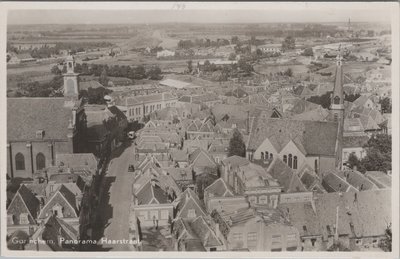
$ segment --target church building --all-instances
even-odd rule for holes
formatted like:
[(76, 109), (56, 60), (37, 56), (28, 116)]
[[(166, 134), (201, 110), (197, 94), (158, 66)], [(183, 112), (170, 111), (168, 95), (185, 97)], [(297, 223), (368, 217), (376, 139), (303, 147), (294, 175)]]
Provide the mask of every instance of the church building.
[(66, 58), (67, 71), (64, 75), (64, 97), (49, 97), (43, 98), (39, 97), (7, 98), (7, 173), (10, 178), (18, 177), (25, 178), (33, 178), (34, 173), (55, 164), (55, 160), (56, 154), (77, 153), (85, 152), (85, 143), (84, 136), (86, 129), (86, 118), (83, 107), (82, 102), (79, 98), (79, 86), (78, 75), (74, 71), (74, 59), (71, 55)]
[(260, 116), (252, 121), (250, 135), (246, 147), (246, 156), (251, 161), (262, 161), (267, 164), (277, 157), (295, 171), (300, 172), (304, 167), (311, 168), (322, 179), (324, 172), (334, 169), (341, 169), (342, 165), (342, 157), (344, 113), (343, 76), (341, 55), (339, 54), (337, 59), (334, 88), (331, 100), (330, 112), (333, 114), (332, 121), (323, 121), (301, 120), (282, 118), (272, 118)]

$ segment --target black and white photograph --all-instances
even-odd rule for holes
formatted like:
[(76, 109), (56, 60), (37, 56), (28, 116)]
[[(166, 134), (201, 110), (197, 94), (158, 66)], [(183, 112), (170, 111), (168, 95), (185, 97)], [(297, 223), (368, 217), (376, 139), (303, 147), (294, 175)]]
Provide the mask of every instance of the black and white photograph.
[(1, 170), (1, 253), (8, 256), (91, 256), (95, 255), (141, 257), (271, 257), (284, 255), (291, 258), (307, 255), (318, 256), (372, 256), (379, 258), (398, 258), (399, 248), (399, 137), (399, 6), (397, 2), (376, 3), (236, 2), (163, 2), (31, 3), (3, 3), (1, 47), (4, 53), (1, 70), (2, 92)]

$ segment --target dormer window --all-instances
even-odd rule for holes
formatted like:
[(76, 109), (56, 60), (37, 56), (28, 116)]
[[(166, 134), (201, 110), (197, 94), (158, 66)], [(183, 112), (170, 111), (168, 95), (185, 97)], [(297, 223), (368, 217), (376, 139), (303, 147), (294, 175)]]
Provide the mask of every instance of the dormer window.
[(20, 216), (20, 225), (25, 225), (29, 224), (28, 215), (27, 213), (21, 213)]
[(9, 214), (7, 216), (7, 225), (14, 225), (14, 216)]
[(45, 134), (45, 131), (43, 130), (37, 130), (36, 133), (36, 138), (39, 139), (43, 139)]

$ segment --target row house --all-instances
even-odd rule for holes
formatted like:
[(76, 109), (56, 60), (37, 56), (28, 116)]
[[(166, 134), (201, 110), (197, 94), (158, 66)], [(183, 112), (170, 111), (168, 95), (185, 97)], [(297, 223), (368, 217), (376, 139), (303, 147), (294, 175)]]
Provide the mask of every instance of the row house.
[(279, 198), (282, 188), (279, 184), (264, 168), (259, 165), (252, 163), (245, 158), (237, 156), (232, 156), (222, 161), (222, 168), (221, 176), (225, 182), (229, 184), (233, 189), (234, 193), (245, 196), (251, 204), (263, 204), (272, 207), (276, 207), (278, 203)]
[(302, 251), (326, 251), (338, 246), (351, 251), (377, 251), (380, 241), (385, 239), (385, 231), (392, 221), (391, 204), (391, 190), (369, 190), (362, 192), (338, 192), (318, 194), (309, 202), (280, 204), (279, 209), (284, 213), (286, 218), (298, 229), (300, 235)]
[(146, 116), (156, 111), (159, 111), (167, 107), (175, 107), (177, 101), (177, 97), (170, 93), (164, 92), (160, 93), (138, 96), (122, 96), (124, 95), (113, 96), (114, 100), (111, 101), (111, 103), (117, 106), (120, 110), (124, 112), (129, 122), (130, 121), (140, 121)]
[(298, 230), (287, 220), (279, 210), (267, 208), (260, 206), (240, 209), (233, 212), (218, 212), (214, 211), (211, 215), (216, 223), (217, 221), (219, 229), (227, 241), (227, 249), (231, 251), (269, 251), (273, 252), (282, 251), (299, 251), (301, 247), (300, 244), (300, 238)]

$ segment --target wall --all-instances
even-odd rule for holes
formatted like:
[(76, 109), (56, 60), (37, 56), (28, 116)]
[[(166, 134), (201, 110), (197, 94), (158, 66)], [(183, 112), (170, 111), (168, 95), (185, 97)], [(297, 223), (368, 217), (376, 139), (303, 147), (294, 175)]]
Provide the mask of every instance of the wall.
[[(161, 226), (166, 226), (170, 223), (168, 221), (169, 216), (172, 220), (173, 216), (173, 205), (171, 204), (160, 204), (158, 205), (144, 205), (134, 206), (134, 210), (135, 216), (136, 217), (140, 220), (140, 223), (141, 227), (152, 227), (153, 225), (153, 214), (158, 220), (158, 225)], [(164, 215), (162, 219), (162, 211), (168, 211), (168, 217), (164, 217)], [(147, 215), (145, 219), (142, 215), (144, 215), (143, 214)]]

